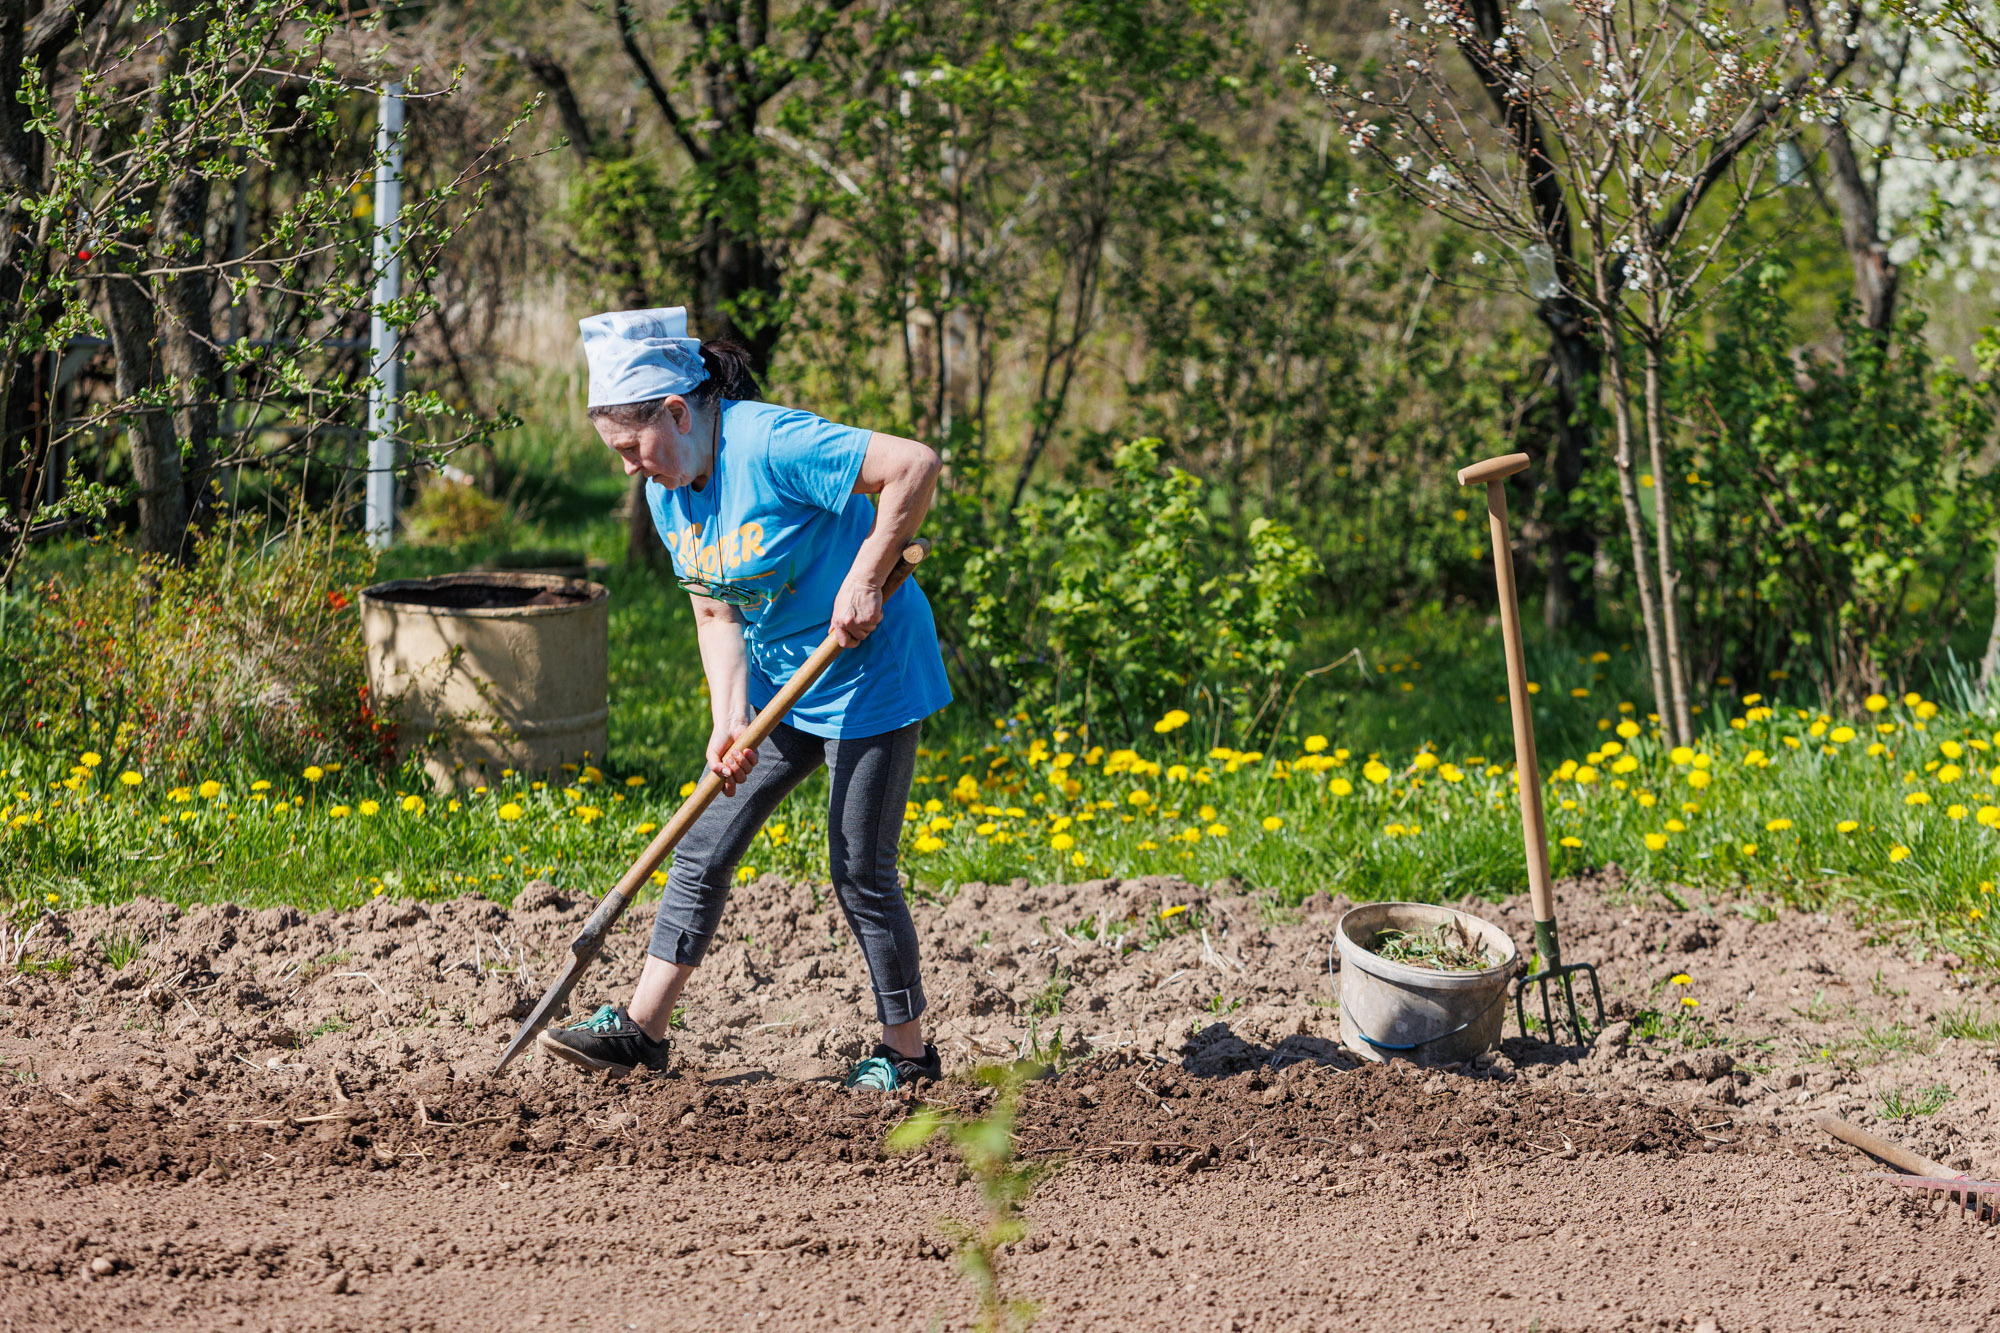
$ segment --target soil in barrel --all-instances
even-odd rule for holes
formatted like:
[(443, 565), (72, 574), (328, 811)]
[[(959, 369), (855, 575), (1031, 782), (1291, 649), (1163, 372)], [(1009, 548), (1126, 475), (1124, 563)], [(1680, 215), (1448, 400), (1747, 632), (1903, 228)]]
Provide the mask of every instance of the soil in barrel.
[(503, 609), (577, 605), (589, 600), (589, 593), (581, 590), (524, 587), (505, 584), (463, 583), (390, 590), (377, 595), (382, 602), (442, 609)]

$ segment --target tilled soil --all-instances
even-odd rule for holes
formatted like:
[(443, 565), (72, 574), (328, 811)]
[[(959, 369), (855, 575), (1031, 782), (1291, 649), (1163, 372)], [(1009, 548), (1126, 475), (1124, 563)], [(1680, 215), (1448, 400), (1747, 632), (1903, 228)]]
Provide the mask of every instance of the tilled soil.
[[(1005, 1291), (1038, 1302), (1038, 1326), (1249, 1327), (1803, 1327), (1856, 1318), (1895, 1327), (1963, 1326), (2000, 1317), (2000, 1227), (1948, 1221), (1810, 1123), (1829, 1109), (1974, 1175), (2000, 1176), (2000, 1050), (1938, 1032), (1953, 1011), (2000, 1019), (2000, 1001), (1938, 957), (1921, 962), (1824, 917), (1634, 907), (1615, 879), (1563, 886), (1567, 956), (1600, 963), (1616, 1025), (1587, 1049), (1510, 1037), (1496, 1058), (1442, 1071), (1367, 1064), (1340, 1050), (1327, 953), (1341, 901), (1273, 914), (1231, 887), (1149, 881), (963, 887), (948, 903), (917, 902), (936, 1037), (954, 1074), (1062, 1038), (1062, 1073), (1026, 1085), (1015, 1130), (1020, 1158), (1052, 1166), (1025, 1205), (1030, 1231), (1002, 1259)], [(676, 1076), (593, 1077), (536, 1055), (497, 1079), (490, 1066), (589, 906), (537, 887), (508, 910), (482, 900), (377, 903), (345, 915), (139, 903), (48, 918), (35, 939), (66, 965), (16, 973), (0, 989), (0, 1144), (0, 1326), (345, 1328), (961, 1326), (972, 1318), (947, 1219), (979, 1217), (978, 1192), (946, 1148), (887, 1156), (883, 1139), (917, 1099), (845, 1093), (836, 1077), (872, 1038), (865, 971), (824, 891), (766, 879), (738, 891), (728, 930), (690, 993)], [(644, 911), (627, 921), (580, 999), (621, 998), (644, 947)], [(924, 1097), (977, 1113), (992, 1092), (954, 1077)], [(1526, 905), (1468, 906), (1527, 939)]]

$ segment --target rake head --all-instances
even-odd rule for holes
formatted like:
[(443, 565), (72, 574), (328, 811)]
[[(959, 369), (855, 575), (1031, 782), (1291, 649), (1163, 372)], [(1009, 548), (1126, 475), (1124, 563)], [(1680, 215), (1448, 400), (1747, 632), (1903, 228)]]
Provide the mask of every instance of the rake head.
[(1931, 1177), (1902, 1174), (1881, 1174), (1874, 1177), (1909, 1189), (1922, 1191), (1935, 1198), (1940, 1195), (1967, 1215), (1987, 1221), (2000, 1221), (2000, 1182), (1984, 1182), (1969, 1179), (1963, 1176)]
[[(1592, 1031), (1601, 1031), (1607, 1024), (1595, 966), (1588, 963), (1561, 963), (1553, 922), (1536, 921), (1537, 952), (1545, 964), (1542, 969), (1522, 977), (1516, 985), (1514, 994), (1519, 1030), (1524, 1037), (1529, 1034), (1523, 997), (1532, 985), (1538, 990), (1547, 1040), (1555, 1041), (1559, 1034), (1556, 1018), (1557, 1006), (1551, 1002), (1551, 987), (1559, 987), (1562, 1002), (1560, 1008), (1566, 1016), (1569, 1029), (1578, 1045), (1586, 1043)], [(1588, 976), (1596, 1017), (1595, 1029), (1587, 1028), (1579, 1011), (1572, 977), (1578, 974)]]

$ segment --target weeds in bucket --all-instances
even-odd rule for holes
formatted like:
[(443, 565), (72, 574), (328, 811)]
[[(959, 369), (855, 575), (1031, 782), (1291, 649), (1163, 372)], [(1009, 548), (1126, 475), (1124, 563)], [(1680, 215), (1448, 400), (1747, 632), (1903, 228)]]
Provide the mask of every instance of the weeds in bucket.
[(1441, 972), (1474, 972), (1497, 966), (1501, 960), (1470, 934), (1459, 919), (1453, 918), (1425, 931), (1384, 930), (1378, 933), (1367, 946), (1372, 953), (1389, 961)]
[(928, 1104), (890, 1131), (885, 1146), (893, 1154), (917, 1152), (937, 1136), (945, 1137), (979, 1187), (986, 1215), (978, 1226), (947, 1218), (940, 1224), (953, 1242), (961, 1269), (975, 1286), (979, 1309), (975, 1327), (988, 1333), (1025, 1329), (1035, 1317), (1037, 1302), (1002, 1295), (1000, 1251), (1026, 1234), (1019, 1208), (1049, 1168), (1048, 1164), (1021, 1164), (1015, 1160), (1012, 1130), (1023, 1084), (1041, 1071), (1041, 1065), (1026, 1062), (980, 1069), (975, 1077), (997, 1090), (993, 1103), (984, 1116), (969, 1118)]

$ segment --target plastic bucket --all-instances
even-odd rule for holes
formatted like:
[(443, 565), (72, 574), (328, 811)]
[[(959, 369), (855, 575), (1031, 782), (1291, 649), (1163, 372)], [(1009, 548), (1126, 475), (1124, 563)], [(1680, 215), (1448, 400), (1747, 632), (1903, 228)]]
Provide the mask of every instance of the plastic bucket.
[[(1497, 1046), (1505, 1016), (1507, 985), (1517, 963), (1517, 949), (1507, 933), (1494, 924), (1447, 907), (1403, 902), (1384, 902), (1354, 907), (1338, 921), (1335, 945), (1341, 959), (1336, 980), (1340, 1008), (1339, 1025), (1343, 1044), (1363, 1058), (1380, 1062), (1394, 1057), (1426, 1066), (1466, 1061)], [(1426, 931), (1453, 920), (1503, 961), (1478, 972), (1442, 972), (1387, 960), (1365, 947), (1383, 930)]]

